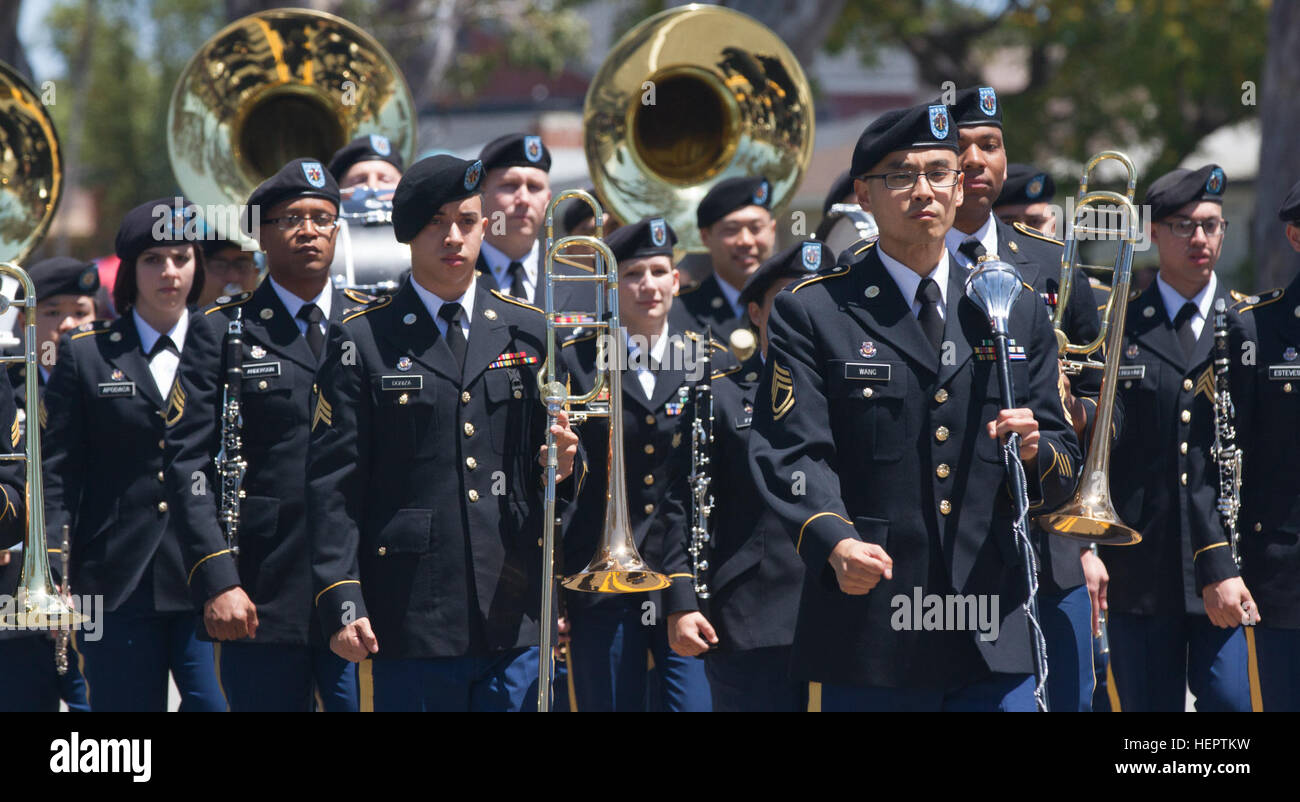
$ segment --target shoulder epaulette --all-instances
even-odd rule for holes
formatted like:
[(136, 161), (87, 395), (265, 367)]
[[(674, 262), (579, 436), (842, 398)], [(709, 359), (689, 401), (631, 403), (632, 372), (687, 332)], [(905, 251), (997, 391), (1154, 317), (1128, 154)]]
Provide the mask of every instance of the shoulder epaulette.
[(576, 336), (562, 342), (561, 344), (561, 348), (568, 347), (575, 344), (593, 339), (598, 336), (599, 332), (595, 331), (588, 335)]
[(1037, 230), (1029, 227), (1021, 222), (1016, 222), (1012, 224), (1014, 229), (1024, 235), (1047, 242), (1051, 244), (1063, 247), (1064, 242), (1053, 237), (1048, 236)]
[[(710, 338), (710, 344), (713, 350), (724, 351), (728, 350), (728, 346), (715, 338)], [(705, 336), (701, 333), (689, 330), (684, 330), (684, 335), (690, 339), (697, 341), (702, 341)]]
[(1285, 292), (1283, 288), (1276, 288), (1257, 295), (1243, 296), (1235, 291), (1231, 291), (1232, 296), (1239, 301), (1233, 307), (1234, 311), (1241, 313), (1256, 308), (1262, 307), (1280, 300)]
[(368, 304), (378, 299), (378, 296), (371, 295), (352, 288), (345, 288), (342, 292), (349, 299), (359, 304)]
[(234, 296), (224, 295), (216, 298), (212, 306), (203, 311), (205, 315), (211, 314), (216, 311), (226, 308), (240, 305), (245, 303), (251, 298), (253, 293), (250, 291)]
[(729, 369), (717, 371), (711, 373), (711, 379), (719, 379), (728, 376), (741, 370), (744, 364), (738, 363)]
[(513, 297), (502, 293), (496, 289), (489, 290), (493, 295), (506, 302), (544, 315), (544, 310)]
[(1134, 289), (1129, 292), (1128, 302), (1131, 302), (1137, 299), (1141, 294), (1141, 290)]
[(363, 306), (346, 310), (342, 313), (341, 322), (345, 323), (353, 319), (389, 305), (392, 301), (394, 296), (385, 296), (375, 297), (371, 302), (367, 303)]
[(863, 244), (864, 245), (853, 252), (855, 256), (861, 255), (876, 244), (875, 240)]
[(831, 270), (807, 279), (791, 287), (790, 292), (796, 292), (805, 287), (817, 282), (832, 278), (842, 277), (848, 275), (850, 271), (850, 265), (838, 265)]
[(680, 288), (676, 294), (677, 297), (689, 294), (696, 291), (702, 286), (702, 281), (687, 287)]
[(78, 327), (75, 333), (70, 336), (71, 340), (102, 333), (108, 331), (111, 326), (113, 321), (107, 320), (96, 320), (89, 323), (84, 324)]

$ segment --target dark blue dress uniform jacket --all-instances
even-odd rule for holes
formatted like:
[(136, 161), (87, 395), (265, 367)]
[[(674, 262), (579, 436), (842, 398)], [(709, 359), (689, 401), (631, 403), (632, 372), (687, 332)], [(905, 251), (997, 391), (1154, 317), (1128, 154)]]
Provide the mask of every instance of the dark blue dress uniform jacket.
[[(1242, 572), (1247, 586), (1258, 603), (1264, 626), (1300, 630), (1300, 416), (1300, 277), (1287, 287), (1245, 299), (1238, 304), (1255, 345), (1254, 365), (1242, 366), (1238, 360), (1230, 365), (1236, 414), (1238, 445), (1244, 451), (1243, 506), (1238, 522), (1243, 559)], [(1232, 353), (1243, 353), (1238, 345)]]
[[(308, 344), (268, 279), (256, 290), (214, 305), (193, 318), (167, 413), (170, 437), (168, 479), (191, 595), (197, 606), (233, 585), (241, 585), (258, 609), (259, 628), (253, 642), (306, 646), (319, 636), (312, 622), (312, 588), (307, 538), (306, 473), (314, 385), (318, 364)], [(229, 551), (217, 515), (221, 485), (214, 471), (214, 459), (220, 447), (222, 386), (222, 340), (236, 309), (242, 310), (243, 330), (242, 430), (243, 456), (249, 465), (243, 484), (238, 559)], [(371, 296), (334, 290), (329, 323), (336, 324), (344, 307)]]
[[(70, 525), (71, 568), (76, 593), (104, 595), (106, 610), (113, 611), (136, 590), (140, 580), (150, 576), (152, 608), (159, 612), (180, 612), (194, 609), (185, 583), (186, 571), (165, 485), (164, 466), (167, 401), (154, 382), (132, 313), (111, 321), (96, 321), (66, 335), (43, 398), (48, 419), (43, 431), (47, 533), (52, 548), (61, 543), (63, 524)], [(189, 317), (191, 331), (198, 312), (192, 308)]]
[[(757, 484), (795, 542), (807, 568), (793, 648), (792, 671), (794, 679), (889, 687), (959, 687), (994, 672), (1030, 673), (1032, 664), (1022, 604), (1026, 589), (1012, 530), (1011, 508), (1000, 446), (985, 430), (1001, 408), (997, 373), (983, 342), (992, 340), (987, 319), (964, 294), (964, 270), (951, 263), (944, 340), (952, 345), (943, 359), (934, 351), (873, 246), (853, 266), (839, 266), (777, 295), (769, 327), (769, 352), (756, 401), (749, 453)], [(1054, 336), (1040, 300), (1027, 292), (1014, 304), (1010, 320), (1011, 336), (1028, 357), (1010, 362), (1017, 404), (1032, 408), (1041, 432), (1037, 459), (1027, 472), (1031, 510), (1058, 505), (1073, 490), (1080, 446), (1065, 419), (1058, 386)], [(986, 641), (975, 631), (895, 631), (893, 597), (913, 594), (918, 587), (922, 593), (998, 596), (1000, 624), (997, 640)], [(862, 597), (843, 594), (827, 561), (836, 543), (850, 536), (882, 546), (893, 559), (893, 576)]]
[(700, 284), (680, 291), (672, 310), (674, 324), (702, 332), (710, 330), (713, 337), (726, 342), (731, 332), (746, 322), (746, 317), (736, 317), (719, 284), (719, 280), (715, 274), (710, 274)]
[[(1218, 495), (1218, 471), (1209, 453), (1214, 440), (1213, 313), (1205, 323), (1191, 360), (1185, 358), (1159, 291), (1155, 281), (1144, 292), (1131, 294), (1127, 312), (1117, 391), (1124, 398), (1126, 424), (1111, 454), (1110, 490), (1116, 512), (1124, 523), (1140, 532), (1143, 539), (1138, 545), (1101, 547), (1110, 578), (1109, 608), (1120, 612), (1146, 615), (1205, 614), (1200, 595), (1204, 585), (1238, 575), (1216, 507)], [(1234, 339), (1241, 338), (1240, 318), (1229, 309), (1229, 329)], [(1234, 301), (1221, 281), (1214, 297)]]
[[(19, 461), (0, 462), (0, 526), (0, 548), (7, 548), (24, 540), (26, 533), (24, 525), (26, 517), (25, 495), (24, 490), (26, 486), (24, 462)], [(20, 434), (19, 420), (12, 395), (0, 391), (0, 422), (7, 424), (7, 429), (3, 430), (3, 450), (22, 454), (24, 447), (24, 441)], [(14, 552), (10, 564), (0, 569), (0, 594), (12, 595), (18, 583), (22, 565), (22, 552)], [(22, 630), (13, 630), (12, 633), (33, 634)], [(5, 637), (6, 630), (0, 629), (0, 640)]]
[(408, 280), (394, 296), (348, 313), (329, 345), (312, 419), (312, 454), (309, 475), (313, 587), (322, 631), (330, 635), (351, 620), (368, 615), (380, 645), (377, 659), (469, 656), (539, 643), (544, 495), (538, 452), (546, 437), (547, 419), (537, 380), (545, 359), (545, 323), (540, 310), (477, 285), (462, 381), (438, 326)]

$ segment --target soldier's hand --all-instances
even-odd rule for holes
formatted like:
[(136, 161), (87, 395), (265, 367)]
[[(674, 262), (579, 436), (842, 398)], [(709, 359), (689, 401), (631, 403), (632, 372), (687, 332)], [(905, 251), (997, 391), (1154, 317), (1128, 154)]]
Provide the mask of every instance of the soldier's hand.
[(1233, 577), (1206, 585), (1202, 591), (1203, 604), (1212, 623), (1221, 628), (1231, 628), (1248, 623), (1252, 624), (1261, 620), (1254, 600), (1241, 577)]
[(0, 567), (6, 566), (10, 563), (12, 552), (6, 549), (0, 551)]
[(337, 656), (354, 663), (359, 663), (369, 655), (378, 652), (378, 641), (372, 630), (368, 618), (364, 617), (356, 620), (341, 628), (332, 635), (330, 641), (330, 648)]
[(692, 657), (708, 651), (709, 647), (718, 642), (716, 632), (704, 615), (696, 611), (671, 613), (668, 618), (670, 647), (678, 654), (685, 657)]
[(1002, 409), (996, 419), (987, 424), (987, 432), (991, 438), (1002, 440), (1011, 432), (1016, 432), (1020, 437), (1019, 456), (1023, 462), (1031, 462), (1037, 457), (1040, 434), (1038, 424), (1031, 410), (1027, 408)]
[(845, 538), (836, 545), (828, 560), (835, 572), (840, 589), (845, 593), (851, 595), (864, 595), (874, 588), (882, 578), (892, 579), (892, 558), (878, 545), (864, 542), (853, 538)]
[(1108, 572), (1100, 558), (1089, 549), (1083, 549), (1081, 556), (1082, 567), (1091, 603), (1092, 621), (1092, 632), (1094, 636), (1100, 635), (1100, 616), (1102, 612), (1108, 610), (1107, 595), (1109, 578)]
[(570, 643), (571, 639), (569, 619), (565, 616), (561, 616), (557, 618), (558, 630), (558, 636), (556, 644), (553, 647), (553, 657), (557, 660), (563, 659), (566, 646)]
[(206, 601), (204, 608), (204, 623), (209, 636), (217, 640), (237, 640), (245, 637), (254, 638), (258, 625), (258, 618), (255, 605), (240, 586), (233, 586)]
[(1077, 436), (1082, 440), (1087, 423), (1087, 408), (1080, 400), (1072, 394), (1072, 387), (1069, 377), (1066, 373), (1063, 360), (1058, 362), (1060, 393), (1065, 407), (1069, 412), (1070, 420)]
[[(562, 409), (551, 424), (550, 429), (555, 436), (558, 453), (557, 481), (563, 481), (572, 473), (579, 440), (578, 436), (569, 425), (567, 413)], [(547, 454), (547, 448), (544, 444), (539, 451), (539, 462), (542, 466), (546, 466)]]

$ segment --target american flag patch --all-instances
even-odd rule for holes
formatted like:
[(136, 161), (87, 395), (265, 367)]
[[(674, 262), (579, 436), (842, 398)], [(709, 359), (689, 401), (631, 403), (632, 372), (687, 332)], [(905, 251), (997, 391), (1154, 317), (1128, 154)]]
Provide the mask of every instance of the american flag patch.
[[(983, 361), (996, 361), (997, 357), (997, 351), (994, 342), (990, 340), (982, 340), (980, 344), (974, 347), (974, 354), (977, 359)], [(1026, 360), (1026, 355), (1023, 347), (1016, 345), (1014, 339), (1008, 343), (1009, 359), (1014, 360)]]
[(539, 359), (534, 356), (529, 356), (524, 352), (519, 352), (515, 353), (504, 353), (499, 355), (497, 359), (486, 367), (490, 369), (509, 367), (520, 365), (529, 365), (538, 363)]

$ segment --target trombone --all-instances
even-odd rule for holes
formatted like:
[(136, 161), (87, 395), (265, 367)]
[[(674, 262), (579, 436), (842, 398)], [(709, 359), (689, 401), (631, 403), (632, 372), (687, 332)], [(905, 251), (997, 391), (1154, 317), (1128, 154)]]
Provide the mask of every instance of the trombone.
[[(1077, 373), (1086, 368), (1102, 368), (1101, 391), (1088, 452), (1075, 493), (1066, 504), (1054, 511), (1036, 517), (1035, 522), (1046, 531), (1056, 535), (1103, 545), (1132, 545), (1141, 541), (1140, 533), (1121, 522), (1114, 509), (1109, 488), (1110, 436), (1128, 295), (1132, 276), (1132, 259), (1139, 232), (1138, 212), (1135, 204), (1136, 170), (1126, 155), (1116, 151), (1103, 151), (1092, 157), (1084, 168), (1075, 207), (1074, 218), (1067, 230), (1056, 309), (1053, 318), (1060, 355), (1066, 362), (1066, 373)], [(1110, 236), (1120, 233), (1121, 241), (1113, 268), (1112, 290), (1102, 318), (1100, 331), (1092, 343), (1070, 344), (1062, 326), (1074, 274), (1079, 265), (1079, 233)], [(1101, 162), (1109, 159), (1121, 162), (1129, 172), (1125, 194), (1088, 189), (1091, 171)], [(1095, 213), (1098, 206), (1117, 207), (1123, 224), (1123, 231), (1085, 224), (1087, 212)], [(1104, 361), (1070, 361), (1069, 355), (1091, 355), (1105, 344)]]
[[(539, 382), (549, 417), (553, 418), (575, 405), (580, 408), (568, 411), (570, 424), (604, 416), (609, 422), (605, 519), (596, 553), (584, 569), (560, 580), (563, 587), (573, 590), (602, 593), (631, 593), (658, 590), (670, 585), (668, 578), (648, 565), (636, 549), (628, 511), (622, 425), (621, 361), (608, 350), (622, 345), (617, 288), (617, 260), (602, 239), (604, 214), (601, 205), (586, 191), (566, 189), (549, 202), (546, 213), (547, 243), (544, 266), (544, 307), (546, 318), (546, 360)], [(542, 594), (538, 712), (549, 712), (551, 672), (551, 623), (554, 607), (554, 568), (558, 458), (555, 437), (548, 425), (543, 548)], [(572, 395), (558, 377), (557, 327), (590, 326), (605, 333), (597, 341), (598, 377), (586, 393)], [(556, 282), (584, 281), (597, 283), (595, 323), (555, 310)], [(554, 209), (567, 199), (581, 200), (592, 208), (597, 225), (594, 236), (569, 236), (554, 240)], [(586, 247), (594, 253), (592, 274), (556, 274), (555, 263), (574, 264), (560, 254), (573, 247)], [(607, 391), (608, 403), (597, 400)]]

